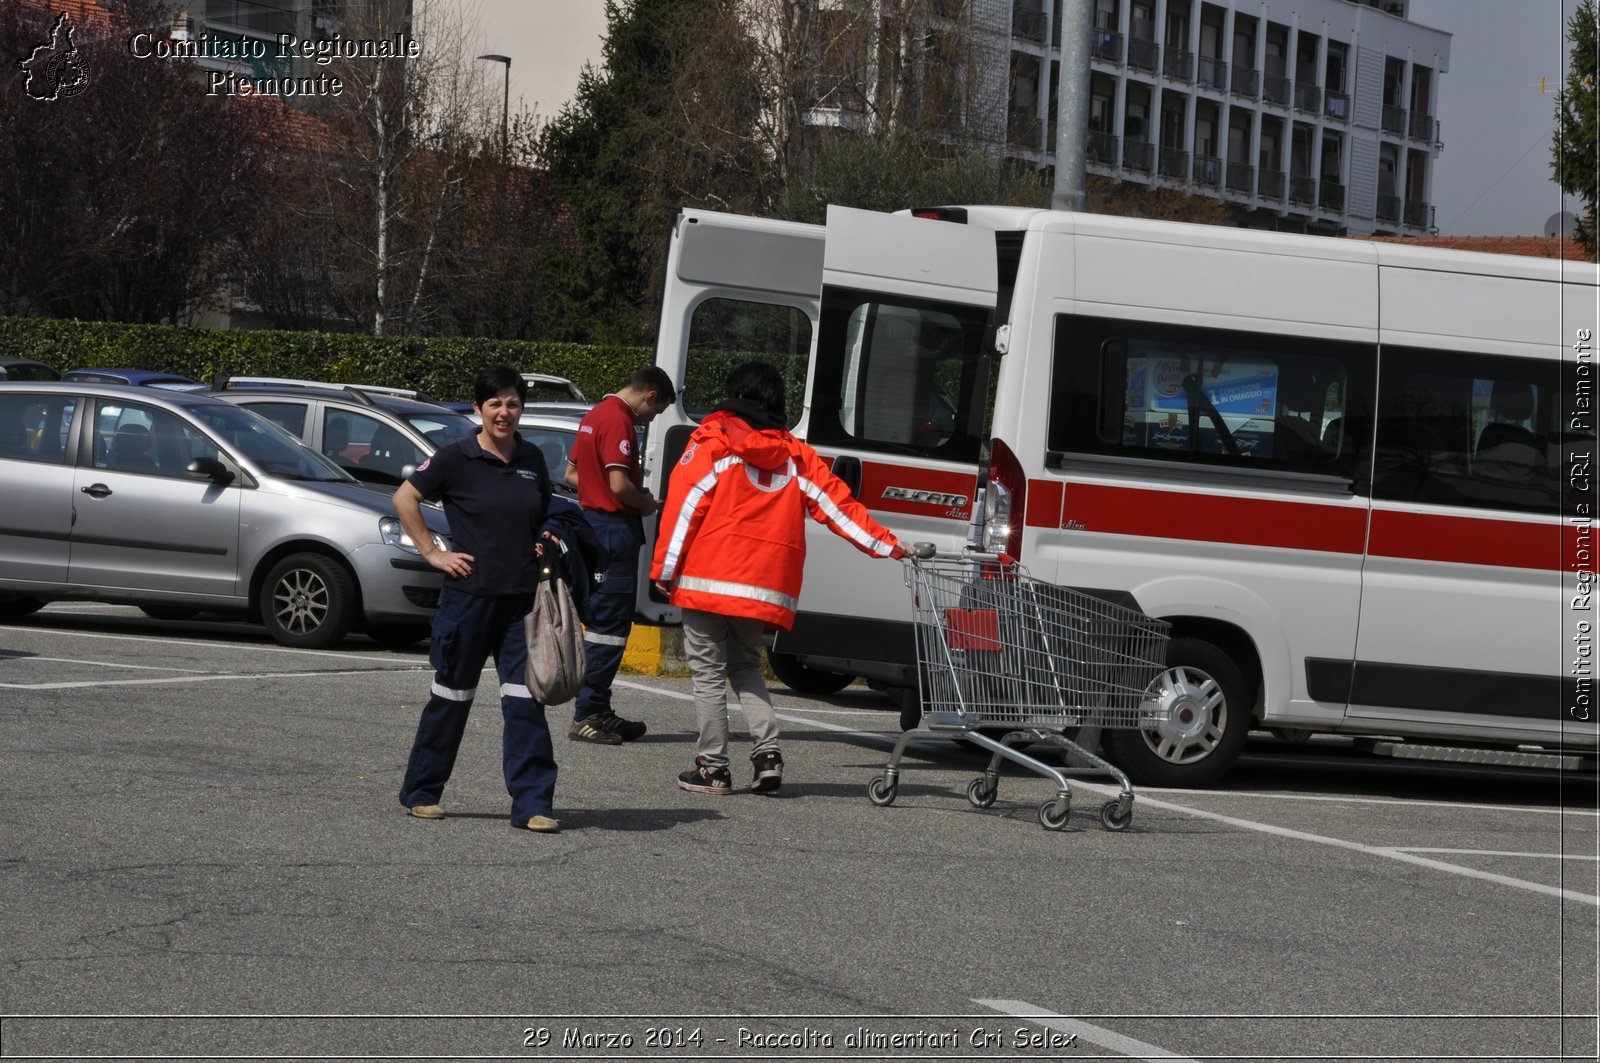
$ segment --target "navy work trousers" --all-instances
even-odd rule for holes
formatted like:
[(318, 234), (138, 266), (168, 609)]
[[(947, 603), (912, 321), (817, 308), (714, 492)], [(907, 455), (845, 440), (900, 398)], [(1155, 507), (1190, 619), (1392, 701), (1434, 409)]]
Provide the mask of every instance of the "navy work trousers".
[(575, 701), (574, 720), (580, 720), (592, 714), (610, 710), (613, 681), (621, 663), (631, 629), (635, 610), (639, 553), (643, 543), (642, 520), (634, 514), (586, 509), (584, 513), (595, 535), (599, 548), (598, 570), (603, 578), (590, 594), (587, 605), (589, 616), (584, 635), (586, 666), (584, 683)]
[(530, 610), (532, 594), (478, 595), (446, 587), (442, 591), (433, 623), (430, 661), (436, 670), (430, 697), (423, 709), (400, 793), (400, 802), (407, 807), (438, 803), (456, 758), (484, 665), (491, 655), (496, 661), (503, 718), (503, 764), (506, 787), (512, 799), (511, 822), (521, 825), (534, 816), (552, 813), (557, 768), (544, 707), (532, 697), (526, 683), (526, 648), (523, 619)]

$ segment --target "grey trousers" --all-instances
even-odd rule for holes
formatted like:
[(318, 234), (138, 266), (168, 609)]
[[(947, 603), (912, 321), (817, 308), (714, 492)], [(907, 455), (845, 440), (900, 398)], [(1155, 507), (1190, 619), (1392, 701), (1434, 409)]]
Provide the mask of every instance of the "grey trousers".
[(759, 621), (684, 608), (682, 618), (685, 653), (693, 673), (693, 687), (699, 736), (695, 753), (711, 768), (728, 767), (728, 724), (727, 684), (731, 683), (745, 717), (753, 744), (752, 756), (778, 748), (779, 729), (770, 695), (760, 671), (760, 647), (764, 624)]

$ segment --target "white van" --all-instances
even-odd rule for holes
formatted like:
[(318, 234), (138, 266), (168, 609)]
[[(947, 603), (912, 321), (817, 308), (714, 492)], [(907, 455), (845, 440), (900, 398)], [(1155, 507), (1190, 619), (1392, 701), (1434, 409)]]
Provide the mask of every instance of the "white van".
[[(1600, 289), (1594, 265), (1019, 208), (966, 207), (894, 215), (830, 208), (827, 226), (805, 226), (702, 212), (682, 212), (672, 241), (657, 362), (688, 388), (684, 403), (656, 420), (646, 459), (660, 492), (698, 412), (715, 404), (716, 372), (748, 356), (789, 364), (806, 397), (795, 425), (881, 521), (904, 537), (960, 547), (983, 489), (982, 535), (1048, 581), (1121, 594), (1174, 627), (1167, 675), (1151, 691), (1165, 709), (1161, 728), (1105, 735), (1107, 751), (1138, 783), (1185, 786), (1212, 782), (1236, 759), (1251, 726), (1500, 746), (1595, 749), (1591, 663), (1594, 488), (1593, 342)], [(774, 647), (812, 670), (915, 687), (908, 597), (896, 566), (876, 565), (820, 534), (812, 540), (799, 621)]]

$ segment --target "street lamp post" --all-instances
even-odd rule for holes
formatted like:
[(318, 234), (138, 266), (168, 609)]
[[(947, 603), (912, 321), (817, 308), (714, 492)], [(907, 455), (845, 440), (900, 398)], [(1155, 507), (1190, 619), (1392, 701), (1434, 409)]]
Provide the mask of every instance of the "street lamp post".
[(480, 59), (504, 64), (505, 85), (502, 114), (502, 162), (507, 162), (509, 158), (508, 151), (508, 117), (509, 95), (509, 70), (511, 63), (511, 57), (500, 54), (487, 54), (476, 57)]

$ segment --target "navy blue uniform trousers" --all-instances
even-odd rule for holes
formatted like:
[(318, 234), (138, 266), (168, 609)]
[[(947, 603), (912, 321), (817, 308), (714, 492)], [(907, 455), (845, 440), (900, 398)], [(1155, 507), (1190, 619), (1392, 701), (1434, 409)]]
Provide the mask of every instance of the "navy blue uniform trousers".
[(551, 814), (557, 769), (544, 707), (532, 697), (526, 683), (526, 648), (523, 619), (531, 608), (532, 594), (478, 595), (446, 587), (442, 591), (433, 623), (430, 661), (436, 670), (429, 700), (423, 709), (399, 798), (405, 807), (438, 803), (455, 761), (485, 662), (492, 655), (496, 661), (504, 721), (503, 762), (506, 787), (512, 799), (511, 821), (520, 826), (533, 816)]
[(612, 684), (621, 664), (635, 612), (639, 553), (643, 543), (642, 519), (634, 514), (587, 509), (584, 513), (597, 540), (601, 581), (588, 596), (585, 632), (585, 681), (575, 701), (574, 720), (611, 709)]

